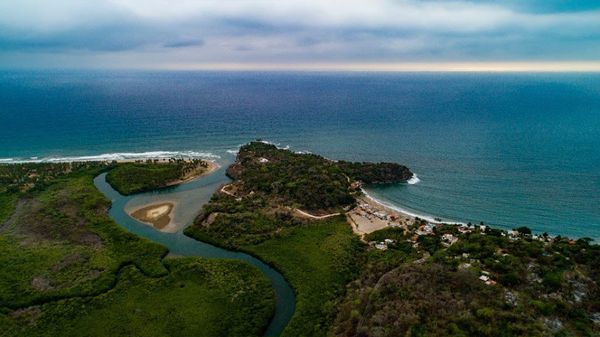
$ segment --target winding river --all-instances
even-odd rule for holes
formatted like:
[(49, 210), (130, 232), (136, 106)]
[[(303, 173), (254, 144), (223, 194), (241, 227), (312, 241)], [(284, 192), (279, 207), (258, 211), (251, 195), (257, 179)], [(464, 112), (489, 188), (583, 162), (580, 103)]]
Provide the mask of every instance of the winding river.
[(196, 256), (205, 258), (228, 259), (242, 260), (258, 268), (270, 279), (276, 300), (276, 307), (275, 314), (265, 332), (265, 336), (279, 336), (291, 318), (295, 310), (295, 294), (291, 287), (280, 273), (268, 265), (253, 256), (240, 252), (226, 250), (188, 237), (183, 234), (183, 225), (176, 233), (165, 233), (157, 230), (132, 218), (127, 214), (126, 209), (135, 205), (164, 200), (175, 201), (180, 205), (173, 215), (174, 219), (189, 225), (204, 204), (208, 202), (211, 196), (221, 184), (227, 183), (228, 179), (221, 168), (215, 172), (202, 178), (167, 189), (128, 196), (122, 196), (105, 181), (106, 173), (101, 174), (94, 179), (94, 184), (106, 197), (112, 201), (112, 206), (109, 212), (110, 217), (117, 223), (129, 231), (135, 234), (167, 247), (172, 255), (185, 256)]

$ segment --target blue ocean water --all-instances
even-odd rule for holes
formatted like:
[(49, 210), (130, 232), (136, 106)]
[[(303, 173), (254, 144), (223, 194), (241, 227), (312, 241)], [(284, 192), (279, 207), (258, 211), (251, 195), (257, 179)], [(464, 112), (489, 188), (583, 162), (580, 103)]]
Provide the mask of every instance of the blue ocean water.
[(0, 72), (0, 162), (35, 158), (96, 155), (110, 153), (162, 151), (192, 151), (202, 153), (225, 163), (235, 158), (231, 152), (250, 140), (261, 138), (298, 151), (310, 151), (335, 159), (401, 162), (410, 167), (420, 178), (420, 183), (370, 188), (369, 192), (379, 199), (415, 213), (457, 221), (484, 222), (505, 228), (526, 225), (539, 232), (600, 239), (600, 74), (505, 74), (427, 73), (323, 73), (60, 71)]

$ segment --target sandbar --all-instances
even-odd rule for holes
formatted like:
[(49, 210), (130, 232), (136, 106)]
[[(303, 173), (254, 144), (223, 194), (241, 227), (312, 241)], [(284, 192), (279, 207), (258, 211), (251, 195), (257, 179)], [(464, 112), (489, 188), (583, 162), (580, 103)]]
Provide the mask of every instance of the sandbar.
[(137, 209), (130, 213), (130, 216), (144, 223), (151, 225), (157, 229), (163, 231), (167, 231), (167, 226), (171, 225), (171, 213), (176, 204), (169, 202), (162, 202), (155, 204), (147, 205), (141, 208)]

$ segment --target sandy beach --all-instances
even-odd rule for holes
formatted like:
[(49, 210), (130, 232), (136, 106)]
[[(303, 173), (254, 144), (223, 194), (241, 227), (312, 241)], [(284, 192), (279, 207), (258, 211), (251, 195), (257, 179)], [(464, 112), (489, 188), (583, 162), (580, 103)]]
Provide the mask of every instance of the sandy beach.
[(414, 223), (415, 217), (410, 215), (390, 208), (365, 195), (357, 198), (357, 206), (347, 213), (348, 219), (352, 226), (354, 232), (362, 238), (366, 234), (389, 227), (403, 228), (408, 231), (408, 226)]
[(212, 173), (220, 168), (220, 165), (216, 162), (205, 160), (207, 167), (200, 166), (195, 170), (194, 170), (181, 179), (170, 182), (165, 186), (172, 186), (180, 184), (189, 182), (194, 180)]

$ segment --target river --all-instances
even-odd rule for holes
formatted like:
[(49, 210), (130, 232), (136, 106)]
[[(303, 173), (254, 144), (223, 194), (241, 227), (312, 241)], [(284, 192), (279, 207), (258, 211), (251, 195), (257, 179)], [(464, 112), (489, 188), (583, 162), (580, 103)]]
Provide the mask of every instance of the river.
[(275, 314), (265, 332), (265, 336), (279, 336), (290, 320), (295, 310), (295, 294), (291, 287), (280, 273), (262, 261), (250, 255), (240, 252), (227, 250), (216, 246), (187, 237), (183, 233), (183, 227), (175, 233), (165, 233), (157, 230), (132, 218), (126, 213), (125, 208), (131, 204), (138, 204), (145, 201), (176, 200), (180, 204), (177, 216), (179, 221), (186, 221), (188, 226), (198, 213), (203, 205), (209, 201), (211, 196), (221, 184), (228, 182), (222, 167), (221, 169), (207, 176), (168, 189), (127, 196), (121, 195), (106, 182), (106, 172), (94, 178), (94, 184), (106, 197), (112, 201), (112, 206), (109, 212), (110, 217), (118, 224), (127, 230), (137, 235), (167, 247), (171, 254), (179, 256), (195, 256), (205, 258), (242, 260), (258, 268), (271, 282), (276, 301), (276, 307)]

